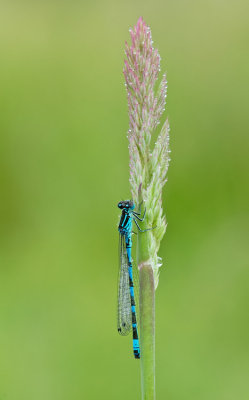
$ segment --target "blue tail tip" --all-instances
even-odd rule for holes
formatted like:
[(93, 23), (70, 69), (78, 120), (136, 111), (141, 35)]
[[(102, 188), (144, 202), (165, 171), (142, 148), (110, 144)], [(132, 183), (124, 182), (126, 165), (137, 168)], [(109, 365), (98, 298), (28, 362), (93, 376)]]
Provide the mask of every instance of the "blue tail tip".
[(134, 355), (135, 359), (140, 359), (140, 351), (136, 350), (134, 350)]

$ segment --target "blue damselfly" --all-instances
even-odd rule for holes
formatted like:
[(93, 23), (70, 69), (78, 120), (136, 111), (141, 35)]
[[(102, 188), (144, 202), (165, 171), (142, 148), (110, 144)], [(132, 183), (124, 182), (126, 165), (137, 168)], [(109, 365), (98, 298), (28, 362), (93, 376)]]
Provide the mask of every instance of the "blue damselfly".
[(131, 200), (118, 202), (118, 206), (122, 211), (118, 229), (120, 234), (119, 244), (120, 256), (119, 282), (118, 291), (118, 332), (122, 335), (127, 335), (132, 327), (133, 335), (133, 350), (135, 358), (140, 359), (140, 349), (138, 336), (136, 308), (134, 291), (133, 276), (131, 251), (132, 245), (132, 224), (134, 220), (137, 227), (140, 232), (145, 232), (153, 228), (142, 230), (136, 220), (143, 221), (145, 217), (146, 209), (142, 218), (140, 218), (141, 214), (140, 212), (135, 212), (135, 203)]

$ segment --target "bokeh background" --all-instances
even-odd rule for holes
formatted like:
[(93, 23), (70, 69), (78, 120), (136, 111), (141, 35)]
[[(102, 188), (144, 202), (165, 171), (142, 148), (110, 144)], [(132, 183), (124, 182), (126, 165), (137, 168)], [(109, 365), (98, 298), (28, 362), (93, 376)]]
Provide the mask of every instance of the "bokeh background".
[(129, 39), (128, 30), (142, 15), (151, 28), (155, 46), (159, 48), (162, 59), (162, 71), (167, 71), (169, 86), (167, 113), (170, 119), (172, 160), (164, 193), (164, 205), (168, 221), (168, 228), (160, 250), (164, 263), (156, 296), (156, 342), (157, 398), (173, 400), (249, 400), (248, 288), (249, 268), (248, 236), (249, 112), (249, 26), (248, 22), (249, 6), (247, 0), (131, 1), (98, 0), (92, 1), (11, 1), (1, 1), (0, 10), (0, 176), (1, 180), (0, 209), (0, 400), (140, 399), (139, 362), (132, 358), (131, 337), (121, 338), (116, 331), (117, 260), (118, 237), (117, 230), (118, 215), (117, 202), (123, 198), (129, 198), (127, 133), (128, 127), (126, 96), (123, 77), (124, 41)]

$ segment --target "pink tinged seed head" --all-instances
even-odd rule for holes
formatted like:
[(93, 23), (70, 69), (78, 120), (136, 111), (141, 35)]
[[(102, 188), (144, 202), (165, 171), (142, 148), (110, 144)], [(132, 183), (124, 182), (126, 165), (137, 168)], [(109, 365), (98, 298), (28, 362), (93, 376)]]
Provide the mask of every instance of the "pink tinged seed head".
[[(143, 162), (140, 158), (140, 154), (146, 155), (148, 145), (150, 145), (151, 135), (159, 120), (164, 108), (167, 84), (165, 76), (163, 78), (159, 90), (156, 92), (154, 86), (160, 70), (160, 56), (157, 49), (153, 49), (153, 43), (150, 29), (141, 16), (134, 28), (130, 29), (131, 45), (126, 42), (125, 47), (126, 61), (125, 59), (124, 75), (127, 86), (128, 105), (130, 128), (130, 132), (128, 135), (129, 145), (131, 180), (133, 193), (136, 193), (136, 184), (145, 177)], [(156, 154), (157, 156), (155, 160), (161, 159), (162, 150), (160, 144), (151, 157), (145, 156), (145, 160), (149, 158), (151, 161)], [(159, 93), (156, 98), (155, 93)]]

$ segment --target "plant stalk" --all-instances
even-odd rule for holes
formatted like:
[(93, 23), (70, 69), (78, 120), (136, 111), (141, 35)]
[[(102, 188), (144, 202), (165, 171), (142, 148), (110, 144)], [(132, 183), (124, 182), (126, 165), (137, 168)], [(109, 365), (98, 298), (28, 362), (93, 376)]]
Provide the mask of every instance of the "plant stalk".
[(139, 265), (140, 295), (139, 293), (140, 307), (140, 334), (141, 356), (141, 376), (142, 396), (142, 400), (155, 400), (155, 291), (153, 271), (152, 266), (148, 263), (144, 262)]

